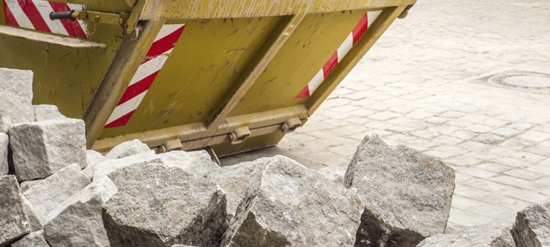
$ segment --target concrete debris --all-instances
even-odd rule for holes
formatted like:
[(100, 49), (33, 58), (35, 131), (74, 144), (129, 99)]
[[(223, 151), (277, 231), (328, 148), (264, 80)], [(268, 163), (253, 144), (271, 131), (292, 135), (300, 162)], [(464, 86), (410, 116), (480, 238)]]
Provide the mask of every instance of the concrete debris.
[(40, 230), (31, 233), (27, 235), (21, 239), (11, 245), (11, 247), (50, 247), (50, 246), (44, 237), (44, 230)]
[(91, 182), (80, 169), (80, 168), (77, 164), (73, 164), (60, 170), (51, 176), (38, 183), (37, 185), (33, 186), (22, 194), (28, 199), (40, 221), (43, 224), (50, 213), (64, 201), (87, 186)]
[(466, 246), (487, 247), (516, 247), (510, 233), (510, 225), (505, 223), (499, 223), (493, 222), (488, 224), (465, 228), (453, 234), (438, 234), (425, 239), (416, 246), (419, 247), (439, 247), (443, 246), (448, 247), (462, 247)]
[(81, 169), (86, 167), (85, 136), (84, 121), (79, 119), (52, 119), (52, 120), (29, 123), (24, 123), (10, 126), (10, 145), (13, 152), (13, 161), (17, 178), (21, 181), (45, 178), (53, 174), (63, 168), (73, 163), (78, 164)]
[(124, 142), (116, 146), (104, 156), (107, 159), (116, 159), (134, 155), (150, 151), (150, 148), (139, 140), (135, 138), (135, 140)]
[(108, 177), (104, 176), (95, 180), (82, 190), (63, 202), (54, 210), (50, 214), (44, 225), (45, 236), (48, 242), (54, 246), (110, 246), (107, 234), (104, 228), (102, 218), (102, 205), (112, 197), (118, 190)]
[(358, 233), (358, 246), (416, 246), (422, 239), (444, 232), (449, 215), (454, 187), (454, 170), (437, 159), (405, 146), (395, 146), (387, 144), (375, 134), (370, 134), (363, 139), (347, 169), (344, 180), (344, 186), (357, 193), (366, 207), (365, 213), (362, 217), (361, 229)]
[(20, 189), (15, 176), (11, 175), (0, 176), (0, 246), (7, 246), (21, 237), (31, 232), (31, 229), (27, 217), (23, 208), (23, 204), (21, 196)]
[(274, 156), (261, 172), (250, 182), (244, 198), (237, 208), (236, 215), (232, 218), (229, 229), (225, 234), (221, 246), (333, 246), (353, 246), (355, 239), (355, 235), (360, 223), (360, 216), (364, 210), (364, 206), (356, 195), (339, 184), (333, 183), (314, 171), (307, 168), (284, 156)]
[(535, 247), (550, 246), (550, 200), (545, 202), (531, 205), (519, 211), (517, 215), (511, 231), (515, 244), (519, 247)]
[(203, 246), (219, 246), (220, 240), (227, 227), (226, 198), (222, 189), (214, 183), (178, 168), (170, 167), (160, 164), (137, 164), (119, 169), (121, 174), (127, 174), (131, 177), (103, 207), (103, 220), (111, 246), (171, 246), (175, 244), (181, 244)]
[(8, 133), (10, 126), (16, 124), (32, 122), (34, 121), (34, 113), (31, 102), (26, 99), (21, 97), (8, 94), (4, 92), (0, 92), (0, 105), (3, 107), (0, 107), (0, 133)]
[(60, 113), (58, 107), (54, 105), (47, 105), (43, 104), (45, 105), (33, 105), (34, 112), (35, 116), (35, 121), (44, 121), (53, 119), (57, 119), (61, 118), (62, 119), (67, 118), (62, 114)]
[(8, 135), (4, 133), (0, 133), (0, 176), (7, 175), (9, 170), (8, 161), (8, 151), (9, 139)]

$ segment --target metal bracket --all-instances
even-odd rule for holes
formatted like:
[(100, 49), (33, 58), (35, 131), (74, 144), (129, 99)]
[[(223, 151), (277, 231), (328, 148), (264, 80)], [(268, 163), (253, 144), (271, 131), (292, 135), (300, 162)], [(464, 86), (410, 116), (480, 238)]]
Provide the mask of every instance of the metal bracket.
[(287, 120), (285, 123), (281, 124), (281, 129), (284, 134), (287, 134), (292, 132), (296, 130), (297, 128), (302, 126), (302, 122), (298, 117), (294, 117)]
[(166, 151), (164, 152), (168, 152), (174, 150), (178, 150), (183, 148), (182, 142), (178, 139), (171, 139), (173, 140), (169, 140), (162, 146), (164, 147)]
[(235, 130), (235, 131), (230, 133), (229, 136), (230, 140), (233, 145), (242, 143), (245, 139), (249, 137), (251, 133), (248, 127), (246, 126), (242, 127), (240, 127)]

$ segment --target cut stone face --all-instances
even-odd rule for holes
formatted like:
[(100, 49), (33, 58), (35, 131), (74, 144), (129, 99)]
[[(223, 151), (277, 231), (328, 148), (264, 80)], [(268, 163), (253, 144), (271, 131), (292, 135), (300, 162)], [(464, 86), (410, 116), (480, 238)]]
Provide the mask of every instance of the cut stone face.
[(10, 126), (10, 145), (13, 152), (13, 159), (16, 176), (21, 181), (45, 178), (65, 167), (71, 164), (78, 164), (80, 168), (85, 168), (86, 164), (85, 139), (85, 132), (83, 120), (77, 119), (54, 119), (52, 120), (19, 124)]
[(235, 216), (231, 220), (229, 229), (225, 234), (221, 246), (353, 246), (355, 239), (355, 234), (359, 226), (361, 214), (364, 210), (364, 206), (356, 195), (341, 185), (331, 182), (316, 172), (307, 168), (284, 156), (275, 156), (268, 163), (250, 182), (245, 195), (238, 207)]
[(95, 166), (100, 162), (104, 161), (105, 157), (100, 153), (94, 150), (87, 150), (86, 153), (87, 160), (86, 164), (86, 168), (82, 171), (86, 174), (87, 177), (91, 179), (93, 178)]
[(15, 176), (11, 175), (0, 176), (0, 246), (7, 246), (19, 238), (29, 233), (30, 233), (30, 227), (28, 219), (23, 208), (23, 204), (19, 187)]
[(515, 242), (518, 247), (535, 247), (550, 246), (550, 201), (531, 205), (518, 212), (515, 223), (513, 225), (511, 233)]
[(437, 159), (405, 146), (394, 146), (386, 143), (375, 134), (370, 134), (363, 139), (349, 165), (344, 178), (344, 186), (357, 193), (366, 207), (366, 211), (362, 218), (362, 224), (357, 239), (358, 243), (375, 243), (393, 241), (399, 246), (415, 246), (426, 237), (444, 232), (449, 215), (454, 187), (454, 170)]
[(35, 121), (44, 121), (53, 119), (66, 118), (65, 116), (60, 113), (58, 107), (54, 105), (47, 105), (43, 104), (45, 105), (33, 105), (33, 107), (35, 115)]
[(0, 68), (0, 92), (5, 93), (24, 98), (26, 100), (30, 103), (32, 101), (33, 95), (32, 87), (33, 81), (33, 72), (29, 70), (22, 70), (14, 69)]
[(329, 166), (318, 170), (318, 174), (319, 173), (324, 176), (328, 179), (339, 184), (343, 184), (344, 177), (347, 169), (347, 165), (332, 165), (334, 166)]
[(418, 247), (463, 247), (467, 246), (486, 247), (516, 247), (510, 233), (510, 224), (493, 222), (488, 224), (465, 228), (453, 234), (438, 234), (425, 239), (419, 243)]
[(103, 207), (103, 222), (108, 235), (111, 246), (171, 246), (175, 244), (183, 244), (201, 246), (219, 246), (220, 240), (227, 227), (226, 197), (222, 189), (214, 183), (178, 168), (170, 167), (160, 164), (145, 164), (141, 163), (121, 168), (117, 172), (128, 179)]
[(0, 107), (0, 132), (4, 133), (8, 133), (9, 129), (11, 125), (30, 122), (34, 122), (34, 111), (31, 102), (24, 98), (18, 96), (12, 95), (2, 92), (0, 92), (0, 105), (3, 107)]
[(33, 207), (36, 214), (42, 224), (44, 223), (47, 218), (48, 214), (61, 204), (64, 201), (87, 186), (91, 182), (80, 169), (79, 165), (73, 164), (60, 170), (51, 176), (45, 179), (34, 186), (31, 187), (26, 191), (23, 194), (28, 200)]
[(135, 138), (135, 140), (124, 142), (116, 146), (104, 156), (107, 159), (116, 159), (134, 155), (150, 151), (150, 148), (139, 140)]
[(50, 246), (44, 237), (44, 232), (43, 230), (39, 230), (31, 233), (27, 235), (21, 239), (11, 245), (11, 247), (50, 247)]
[(106, 232), (103, 225), (102, 216), (102, 206), (112, 195), (118, 191), (116, 187), (108, 177), (104, 176), (95, 180), (86, 187), (63, 202), (54, 210), (49, 215), (44, 226), (45, 236), (48, 242), (54, 246), (110, 246)]
[(133, 173), (129, 174), (124, 172), (123, 168), (134, 165), (141, 164), (158, 164), (162, 163), (162, 159), (151, 150), (150, 151), (143, 153), (138, 154), (117, 159), (108, 159), (101, 162), (96, 165), (94, 169), (94, 181), (96, 177), (108, 176), (119, 189), (122, 188), (127, 181), (133, 180), (132, 176)]
[(177, 167), (184, 170), (198, 175), (204, 177), (211, 173), (220, 169), (220, 167), (211, 160), (210, 155), (206, 151), (202, 150), (203, 151), (194, 151), (190, 152), (182, 151), (172, 151), (165, 153), (158, 154), (164, 164), (171, 167)]

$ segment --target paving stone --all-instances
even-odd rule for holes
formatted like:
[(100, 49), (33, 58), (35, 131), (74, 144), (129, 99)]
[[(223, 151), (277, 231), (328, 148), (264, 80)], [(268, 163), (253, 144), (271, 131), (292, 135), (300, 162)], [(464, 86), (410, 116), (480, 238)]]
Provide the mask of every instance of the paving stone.
[(505, 128), (501, 128), (493, 130), (492, 133), (508, 138), (516, 135), (523, 132), (512, 128), (504, 127)]
[(496, 173), (484, 170), (477, 168), (473, 168), (473, 167), (471, 168), (461, 168), (457, 171), (476, 177), (481, 178), (488, 178), (493, 177), (499, 175)]
[(456, 145), (464, 140), (457, 138), (444, 135), (440, 135), (432, 139), (434, 141), (435, 141), (448, 145)]
[(470, 125), (465, 127), (465, 129), (478, 133), (483, 133), (488, 132), (492, 130), (492, 128), (488, 126), (480, 124), (473, 124), (475, 125)]
[[(453, 197), (453, 202), (454, 200), (454, 195), (459, 195), (465, 197), (471, 198), (475, 198), (487, 195), (491, 193), (487, 191), (463, 185), (458, 185), (455, 189)], [(459, 173), (458, 171), (457, 174)]]
[(542, 156), (546, 158), (546, 157), (550, 156), (550, 148), (549, 146), (545, 146), (536, 145), (529, 147), (525, 149), (525, 151), (537, 154)]
[(524, 169), (514, 169), (502, 173), (504, 173), (504, 174), (520, 178), (528, 180), (535, 180), (542, 177), (544, 175), (540, 174), (531, 172), (523, 170)]
[(494, 221), (494, 219), (489, 217), (484, 216), (477, 214), (472, 213), (458, 209), (454, 208), (452, 208), (448, 222), (454, 223), (463, 226), (473, 226), (481, 224), (485, 224)]
[(533, 124), (525, 123), (514, 123), (508, 126), (508, 127), (523, 131), (533, 127)]
[(493, 134), (482, 134), (478, 136), (473, 140), (478, 141), (487, 144), (497, 144), (505, 140), (501, 137)]
[(477, 168), (498, 173), (505, 171), (511, 170), (512, 168), (508, 166), (500, 165), (502, 164), (490, 163), (484, 163), (477, 166), (475, 167)]
[(518, 136), (518, 138), (531, 142), (536, 143), (544, 141), (550, 139), (550, 133), (540, 132), (541, 131), (536, 131), (530, 130), (532, 131), (528, 131)]
[(520, 189), (512, 189), (503, 193), (504, 195), (515, 198), (530, 202), (539, 202), (544, 201), (549, 199), (549, 197), (541, 194), (532, 192), (532, 191)]
[(451, 136), (464, 140), (469, 140), (478, 135), (477, 134), (477, 133), (470, 131), (462, 129), (460, 129), (456, 131), (449, 134)]
[(528, 163), (533, 164), (537, 163), (545, 159), (547, 157), (542, 156), (527, 152), (517, 152), (511, 155), (512, 158), (515, 158)]
[(521, 168), (526, 168), (530, 166), (530, 164), (520, 160), (511, 158), (499, 158), (501, 159), (497, 159), (493, 160), (493, 162), (507, 166)]
[(529, 181), (513, 177), (504, 175), (498, 175), (500, 176), (493, 177), (489, 180), (505, 184), (516, 187), (533, 190), (539, 188), (544, 187), (545, 185), (534, 182)]

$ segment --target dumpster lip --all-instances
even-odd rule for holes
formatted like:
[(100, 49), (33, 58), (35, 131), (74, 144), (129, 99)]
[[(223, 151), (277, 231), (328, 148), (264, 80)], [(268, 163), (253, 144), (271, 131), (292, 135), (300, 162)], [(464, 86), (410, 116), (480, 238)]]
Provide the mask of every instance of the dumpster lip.
[(79, 49), (88, 48), (106, 49), (108, 45), (101, 43), (93, 42), (91, 41), (69, 36), (61, 36), (56, 34), (39, 32), (35, 30), (30, 30), (4, 25), (0, 25), (0, 36), (5, 36), (28, 40), (36, 42), (45, 43), (52, 45), (56, 45), (66, 47)]

